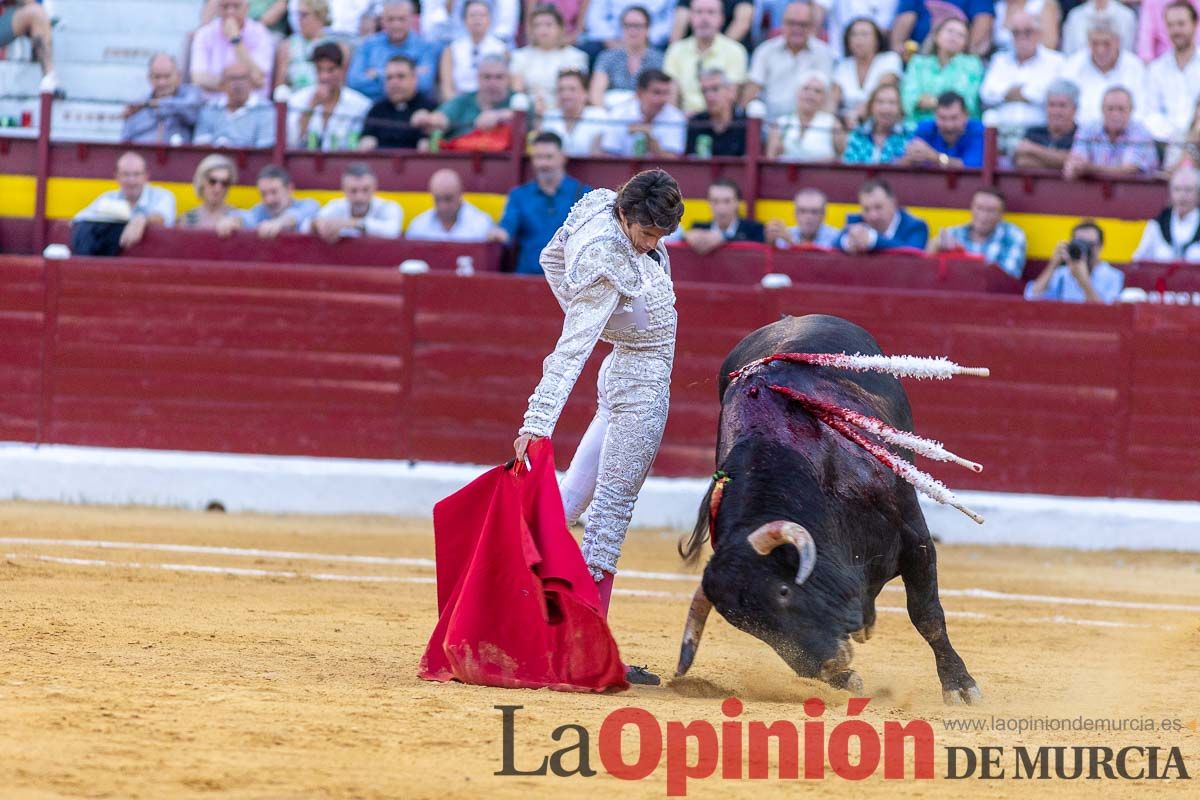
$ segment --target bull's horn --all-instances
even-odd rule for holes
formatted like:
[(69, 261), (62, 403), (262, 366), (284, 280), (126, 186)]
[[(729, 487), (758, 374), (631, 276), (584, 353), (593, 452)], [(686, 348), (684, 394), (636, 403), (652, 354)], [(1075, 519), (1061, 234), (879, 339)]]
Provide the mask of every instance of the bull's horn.
[(694, 594), (688, 614), (686, 625), (681, 645), (680, 655), (675, 674), (676, 677), (682, 677), (689, 669), (692, 663), (700, 641), (707, 618), (712, 609), (712, 604), (704, 594), (702, 586), (699, 586)]
[(787, 543), (793, 544), (799, 552), (800, 562), (795, 581), (798, 586), (808, 578), (815, 566), (817, 555), (815, 543), (810, 533), (801, 525), (788, 521), (774, 521), (761, 526), (747, 537), (748, 541), (758, 554), (765, 556), (781, 545)]

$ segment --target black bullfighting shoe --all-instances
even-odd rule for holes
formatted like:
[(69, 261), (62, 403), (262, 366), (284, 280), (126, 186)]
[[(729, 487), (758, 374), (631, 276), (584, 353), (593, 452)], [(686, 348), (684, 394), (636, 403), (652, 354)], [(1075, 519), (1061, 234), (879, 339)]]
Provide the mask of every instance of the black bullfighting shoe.
[(626, 680), (631, 684), (646, 685), (661, 685), (661, 678), (656, 674), (651, 672), (644, 666), (640, 667), (636, 666), (627, 666)]

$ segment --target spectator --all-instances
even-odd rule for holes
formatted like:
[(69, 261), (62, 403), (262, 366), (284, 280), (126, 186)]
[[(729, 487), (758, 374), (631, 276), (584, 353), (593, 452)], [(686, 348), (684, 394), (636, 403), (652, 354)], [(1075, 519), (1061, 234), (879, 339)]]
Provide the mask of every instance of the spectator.
[(836, 248), (840, 231), (825, 223), (827, 198), (820, 190), (813, 188), (803, 188), (794, 197), (794, 211), (796, 226), (788, 227), (782, 222), (773, 220), (767, 224), (765, 234), (767, 241), (780, 248), (801, 247)]
[(1013, 155), (1014, 165), (1021, 168), (1050, 169), (1061, 171), (1073, 146), (1077, 130), (1075, 122), (1079, 93), (1077, 87), (1068, 80), (1060, 78), (1051, 82), (1046, 91), (1046, 125), (1033, 127), (1027, 130), (1024, 138), (1016, 145)]
[[(371, 29), (366, 33), (374, 33), (375, 20), (371, 10), (377, 0), (327, 0), (329, 11), (329, 28), (331, 33), (346, 39), (357, 39), (364, 35), (364, 26)], [(304, 5), (304, 0), (289, 0), (289, 20), (292, 30), (298, 30), (300, 26), (299, 14)]]
[[(423, 6), (421, 24), (428, 37), (446, 43), (459, 39), (467, 34), (469, 27), (465, 16), (466, 6), (474, 0), (438, 0)], [(520, 0), (484, 0), (489, 12), (486, 33), (504, 43), (506, 50), (514, 45), (520, 26)]]
[(715, 68), (723, 70), (728, 78), (739, 86), (746, 80), (748, 56), (743, 45), (720, 33), (724, 13), (721, 0), (691, 0), (690, 13), (692, 36), (675, 42), (668, 47), (664, 60), (664, 71), (674, 79), (678, 105), (689, 116), (705, 108), (699, 85), (699, 76), (702, 71)]
[[(651, 47), (661, 50), (669, 44), (673, 23), (673, 17), (677, 0), (589, 0), (585, 16), (584, 39), (580, 47), (591, 55), (600, 53), (603, 49), (620, 47), (621, 35), (620, 25), (624, 19), (624, 13), (627, 8), (636, 6), (645, 10), (651, 22), (647, 35)], [(633, 72), (634, 79), (641, 73)]]
[(1133, 52), (1138, 26), (1137, 13), (1117, 0), (1088, 0), (1075, 8), (1067, 14), (1062, 30), (1062, 52), (1069, 56), (1086, 49), (1089, 43), (1091, 26), (1097, 18), (1104, 18), (1113, 26), (1115, 34), (1119, 37), (1119, 45), (1121, 50)]
[(405, 233), (406, 239), (417, 240), (468, 242), (486, 242), (494, 225), (491, 216), (464, 200), (462, 182), (457, 172), (449, 169), (440, 169), (430, 177), (429, 191), (434, 201), (434, 208), (424, 211), (413, 219)]
[(718, 249), (727, 242), (741, 241), (761, 243), (765, 242), (764, 226), (759, 222), (741, 217), (739, 213), (739, 205), (742, 200), (741, 190), (737, 183), (727, 178), (718, 178), (708, 187), (707, 198), (712, 214), (712, 220), (695, 222), (683, 237), (690, 247), (700, 255), (706, 255)]
[(287, 144), (293, 148), (306, 147), (312, 150), (332, 151), (357, 148), (365, 116), (372, 105), (367, 98), (344, 85), (345, 75), (344, 51), (340, 46), (331, 42), (327, 42), (314, 49), (313, 60), (317, 74), (317, 83), (293, 93), (288, 104), (287, 127)]
[(932, 53), (912, 56), (901, 82), (901, 94), (906, 117), (918, 122), (931, 118), (937, 106), (937, 96), (946, 91), (956, 91), (964, 100), (968, 113), (972, 118), (980, 115), (979, 94), (984, 72), (983, 64), (978, 56), (966, 53), (967, 27), (962, 20), (950, 17), (936, 27), (930, 41)]
[(279, 44), (276, 50), (274, 66), (274, 81), (275, 85), (286, 84), (294, 91), (316, 84), (316, 71), (311, 59), (317, 45), (330, 41), (339, 41), (339, 37), (332, 34), (327, 27), (329, 22), (329, 6), (327, 0), (300, 0), (298, 12), (299, 28)]
[(74, 217), (72, 227), (71, 250), (77, 255), (93, 255), (114, 256), (141, 241), (148, 227), (155, 225), (170, 227), (175, 222), (176, 208), (174, 195), (166, 189), (150, 185), (147, 166), (144, 158), (136, 152), (126, 151), (116, 161), (115, 178), (120, 188), (101, 194)]
[(563, 21), (564, 33), (564, 43), (574, 45), (583, 36), (583, 16), (588, 5), (588, 0), (545, 0), (535, 5), (531, 3), (526, 5), (526, 13), (525, 24), (528, 26), (532, 12), (542, 5), (550, 6), (556, 9)]
[(686, 153), (698, 154), (698, 141), (701, 136), (708, 136), (710, 140), (709, 155), (740, 157), (746, 154), (746, 116), (743, 110), (735, 106), (736, 90), (722, 70), (709, 68), (700, 75), (700, 86), (706, 105), (706, 110), (692, 117), (688, 123)]
[(1186, 131), (1180, 139), (1172, 143), (1167, 147), (1164, 159), (1164, 169), (1170, 172), (1182, 167), (1200, 167), (1200, 98), (1198, 100)]
[(286, 231), (296, 231), (320, 210), (317, 201), (309, 198), (299, 199), (294, 198), (291, 178), (287, 171), (276, 165), (269, 165), (258, 172), (257, 187), (262, 201), (249, 210), (219, 221), (215, 229), (218, 235), (224, 237), (242, 227), (255, 228), (260, 238), (271, 239)]
[(833, 90), (834, 106), (847, 128), (855, 127), (867, 118), (866, 101), (877, 86), (887, 84), (898, 85), (904, 68), (898, 54), (887, 50), (887, 37), (869, 18), (860, 18), (852, 22), (845, 30), (843, 48), (847, 55), (838, 62), (833, 73)]
[[(287, 31), (287, 16), (288, 4), (287, 0), (249, 0), (248, 16), (252, 19), (261, 23), (274, 34), (283, 37)], [(220, 0), (206, 0), (201, 17), (201, 24), (208, 23), (219, 14)]]
[(494, 57), (507, 58), (508, 49), (504, 42), (489, 32), (491, 25), (491, 8), (487, 0), (467, 0), (462, 10), (466, 31), (443, 48), (440, 57), (439, 75), (440, 95), (443, 102), (447, 102), (459, 96), (474, 92), (479, 88), (478, 69), (484, 57)]
[(1133, 261), (1200, 262), (1200, 175), (1193, 166), (1176, 171), (1171, 177), (1169, 184), (1169, 196), (1171, 204), (1165, 208), (1154, 218), (1147, 222), (1142, 237), (1132, 256)]
[(239, 211), (227, 203), (228, 190), (237, 182), (238, 172), (236, 166), (227, 155), (213, 153), (201, 160), (194, 174), (193, 185), (197, 196), (201, 201), (201, 205), (188, 211), (179, 217), (179, 226), (183, 228), (214, 230), (222, 220), (237, 215)]
[(1200, 53), (1196, 47), (1197, 11), (1185, 0), (1179, 0), (1165, 9), (1166, 25), (1173, 49), (1154, 60), (1146, 70), (1146, 107), (1142, 112), (1148, 128), (1157, 140), (1177, 140), (1183, 137), (1200, 85)]
[(902, 157), (913, 134), (914, 126), (903, 118), (899, 89), (895, 85), (885, 84), (874, 89), (867, 102), (867, 120), (850, 132), (842, 161), (852, 164), (883, 164), (894, 163)]
[(889, 184), (881, 179), (869, 179), (858, 189), (861, 213), (848, 215), (846, 226), (838, 237), (837, 245), (841, 250), (853, 254), (908, 248), (924, 249), (928, 239), (928, 228), (926, 223), (898, 206), (894, 193)]
[(948, 90), (939, 96), (935, 118), (919, 124), (899, 163), (907, 165), (931, 165), (935, 163), (944, 168), (978, 168), (982, 166), (984, 153), (984, 127), (978, 120), (968, 118), (963, 100), (958, 94)]
[(239, 148), (270, 148), (276, 143), (276, 126), (274, 108), (257, 94), (253, 93), (250, 71), (241, 62), (234, 62), (225, 68), (222, 77), (222, 88), (224, 93), (219, 100), (209, 103), (201, 110), (194, 139), (194, 144)]
[(1026, 261), (1026, 236), (1020, 227), (1003, 220), (1005, 201), (1003, 196), (998, 190), (988, 187), (981, 187), (975, 191), (971, 202), (969, 223), (945, 228), (929, 243), (928, 252), (934, 254), (941, 252), (958, 250), (982, 256), (987, 263), (997, 267), (1015, 279), (1021, 279)]
[(811, 72), (801, 78), (795, 113), (782, 117), (770, 126), (767, 143), (767, 157), (793, 161), (819, 162), (835, 160), (844, 148), (845, 138), (841, 124), (833, 114), (823, 109), (828, 105), (829, 91), (829, 80), (823, 73)]
[(509, 72), (503, 56), (491, 55), (481, 57), (478, 66), (476, 83), (479, 89), (455, 97), (441, 105), (432, 115), (428, 123), (430, 129), (444, 130), (450, 138), (475, 130), (489, 130), (501, 125), (510, 123), (513, 113), (510, 107), (512, 96)]
[[(1168, 7), (1176, 4), (1178, 0), (1141, 0), (1139, 7), (1136, 52), (1140, 59), (1148, 64), (1174, 48), (1166, 23), (1165, 12)], [(1200, 0), (1191, 0), (1190, 4), (1196, 12), (1200, 12)]]
[(1088, 36), (1088, 49), (1076, 53), (1065, 60), (1059, 75), (1073, 82), (1080, 90), (1078, 123), (1082, 124), (1099, 121), (1102, 97), (1108, 88), (1119, 85), (1130, 91), (1139, 107), (1145, 104), (1145, 68), (1135, 55), (1120, 48), (1116, 30), (1109, 18), (1101, 16), (1093, 19)]
[(190, 72), (192, 82), (207, 93), (208, 100), (219, 99), (221, 77), (226, 67), (235, 62), (245, 65), (250, 72), (252, 84), (255, 91), (267, 98), (270, 89), (275, 51), (275, 42), (269, 31), (260, 23), (248, 18), (248, 0), (219, 0), (218, 6), (220, 15), (197, 30), (191, 43)]
[[(751, 47), (750, 33), (754, 15), (755, 7), (753, 0), (721, 0), (723, 21), (720, 32), (732, 40), (740, 43), (747, 48)], [(691, 0), (677, 0), (674, 10), (670, 41), (674, 43), (685, 38), (691, 25), (690, 10), (692, 5)]]
[(385, 71), (390, 59), (396, 56), (407, 56), (416, 66), (417, 89), (424, 94), (432, 94), (435, 90), (435, 80), (440, 48), (411, 29), (415, 12), (413, 0), (385, 0), (380, 16), (382, 30), (365, 38), (355, 51), (348, 73), (347, 85), (375, 103), (385, 97)]
[(561, 72), (556, 82), (557, 108), (543, 116), (541, 130), (556, 133), (563, 143), (564, 152), (570, 157), (586, 157), (600, 152), (600, 143), (606, 129), (607, 116), (601, 108), (587, 105), (586, 79), (583, 73), (575, 70)]
[(514, 91), (526, 93), (534, 100), (535, 105), (548, 110), (557, 105), (556, 84), (558, 75), (565, 70), (571, 69), (586, 73), (589, 60), (584, 52), (565, 43), (563, 20), (557, 8), (549, 5), (538, 5), (531, 13), (528, 26), (529, 45), (516, 50), (513, 54), (510, 67)]
[(995, 52), (1010, 51), (1015, 47), (1013, 28), (1015, 18), (1019, 13), (1033, 17), (1040, 32), (1041, 44), (1051, 50), (1058, 50), (1059, 34), (1063, 12), (1058, 0), (1022, 0), (1016, 3), (1009, 0), (996, 0), (995, 5), (995, 20), (993, 28), (993, 43)]
[(1006, 20), (1013, 37), (1013, 49), (993, 54), (980, 90), (981, 103), (987, 109), (983, 118), (985, 125), (1006, 131), (1023, 132), (1027, 128), (1046, 123), (1045, 106), (1046, 89), (1062, 65), (1063, 56), (1041, 45), (1040, 20), (1022, 10), (1008, 16)]
[(392, 239), (400, 237), (403, 226), (403, 210), (397, 202), (376, 196), (378, 185), (377, 179), (370, 166), (362, 162), (352, 162), (345, 168), (341, 180), (343, 197), (334, 199), (322, 207), (319, 212), (302, 224), (301, 230), (313, 233), (328, 243), (333, 244), (341, 239), (365, 236)]
[(571, 208), (590, 188), (565, 173), (567, 158), (562, 149), (561, 141), (554, 133), (541, 133), (535, 137), (530, 148), (530, 157), (535, 179), (512, 190), (509, 194), (499, 226), (489, 232), (489, 240), (503, 243), (516, 248), (516, 273), (542, 275), (539, 259), (542, 250), (565, 220)]
[(1124, 285), (1124, 273), (1100, 259), (1104, 238), (1103, 233), (1097, 223), (1086, 219), (1072, 228), (1072, 242), (1060, 242), (1038, 278), (1028, 283), (1024, 293), (1025, 299), (1080, 303), (1099, 303), (1112, 304), (1118, 299)]
[(1103, 122), (1082, 125), (1063, 169), (1063, 176), (1068, 181), (1087, 175), (1102, 177), (1151, 173), (1159, 167), (1157, 151), (1151, 135), (1144, 125), (1132, 118), (1133, 98), (1129, 91), (1115, 85), (1105, 92), (1102, 102)]
[(191, 84), (182, 84), (182, 77), (174, 57), (159, 52), (150, 59), (149, 68), (150, 96), (146, 101), (126, 106), (121, 141), (155, 144), (164, 144), (174, 141), (191, 142), (199, 111), (204, 101), (201, 92)]
[(431, 127), (436, 106), (431, 97), (418, 91), (417, 64), (407, 57), (402, 55), (391, 57), (384, 69), (385, 97), (373, 105), (366, 115), (359, 148), (365, 151), (377, 149), (416, 149)]
[(785, 6), (782, 17), (782, 34), (764, 42), (756, 48), (751, 62), (745, 94), (745, 103), (759, 97), (767, 105), (767, 118), (773, 120), (793, 112), (800, 89), (799, 78), (814, 71), (829, 75), (833, 68), (833, 57), (827, 45), (816, 37), (813, 4), (797, 0)]
[[(994, 0), (900, 0), (891, 31), (892, 50), (903, 53), (910, 42), (920, 43), (925, 41), (931, 30), (936, 40), (938, 28), (952, 18), (963, 26), (964, 39), (962, 52), (968, 52), (976, 56), (986, 55), (991, 50), (994, 21)], [(969, 50), (967, 38), (969, 34)]]
[(678, 108), (670, 104), (671, 78), (660, 70), (644, 70), (638, 77), (636, 96), (613, 108), (609, 115), (609, 122), (601, 144), (603, 151), (610, 154), (627, 156), (645, 154), (658, 156), (683, 154), (685, 146), (687, 119)]
[[(842, 58), (850, 55), (845, 36), (847, 29), (859, 19), (870, 20), (878, 30), (889, 32), (893, 25), (899, 0), (837, 0), (833, 2), (826, 0), (828, 7), (825, 16), (824, 26), (828, 33), (828, 40), (837, 58)], [(881, 51), (890, 49), (887, 45)]]
[[(614, 104), (606, 96), (608, 92), (632, 94), (636, 89), (636, 80), (641, 71), (649, 69), (661, 70), (663, 65), (663, 51), (650, 46), (648, 35), (651, 17), (644, 7), (634, 5), (627, 8), (621, 14), (621, 38), (616, 47), (606, 49), (597, 56), (592, 77), (590, 94), (592, 106), (607, 107)], [(604, 0), (591, 0), (591, 7)], [(623, 94), (617, 99), (628, 99)]]
[(11, 0), (0, 5), (0, 49), (5, 48), (18, 38), (29, 37), (33, 57), (39, 62), (44, 76), (54, 76), (52, 33), (52, 23), (48, 14), (36, 0)]

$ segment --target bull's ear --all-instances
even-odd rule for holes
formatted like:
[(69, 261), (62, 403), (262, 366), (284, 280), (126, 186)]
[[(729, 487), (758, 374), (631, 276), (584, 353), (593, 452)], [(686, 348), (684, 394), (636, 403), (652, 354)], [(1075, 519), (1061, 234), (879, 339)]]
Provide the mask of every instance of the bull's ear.
[(796, 585), (802, 584), (809, 576), (815, 566), (817, 555), (815, 543), (810, 533), (803, 526), (790, 521), (778, 520), (763, 525), (748, 535), (747, 540), (757, 553), (766, 556), (781, 544), (793, 544), (799, 552), (799, 566), (795, 580)]

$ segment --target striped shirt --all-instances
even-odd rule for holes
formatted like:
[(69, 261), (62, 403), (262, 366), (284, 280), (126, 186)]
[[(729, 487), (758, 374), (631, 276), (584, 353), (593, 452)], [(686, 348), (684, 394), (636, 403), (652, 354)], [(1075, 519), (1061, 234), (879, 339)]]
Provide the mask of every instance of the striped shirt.
[(975, 241), (970, 234), (970, 224), (965, 224), (948, 228), (948, 232), (960, 246), (965, 251), (982, 256), (987, 262), (994, 265), (1012, 277), (1020, 279), (1023, 273), (1026, 257), (1026, 237), (1022, 229), (1014, 224), (1001, 220), (988, 238), (982, 241)]

